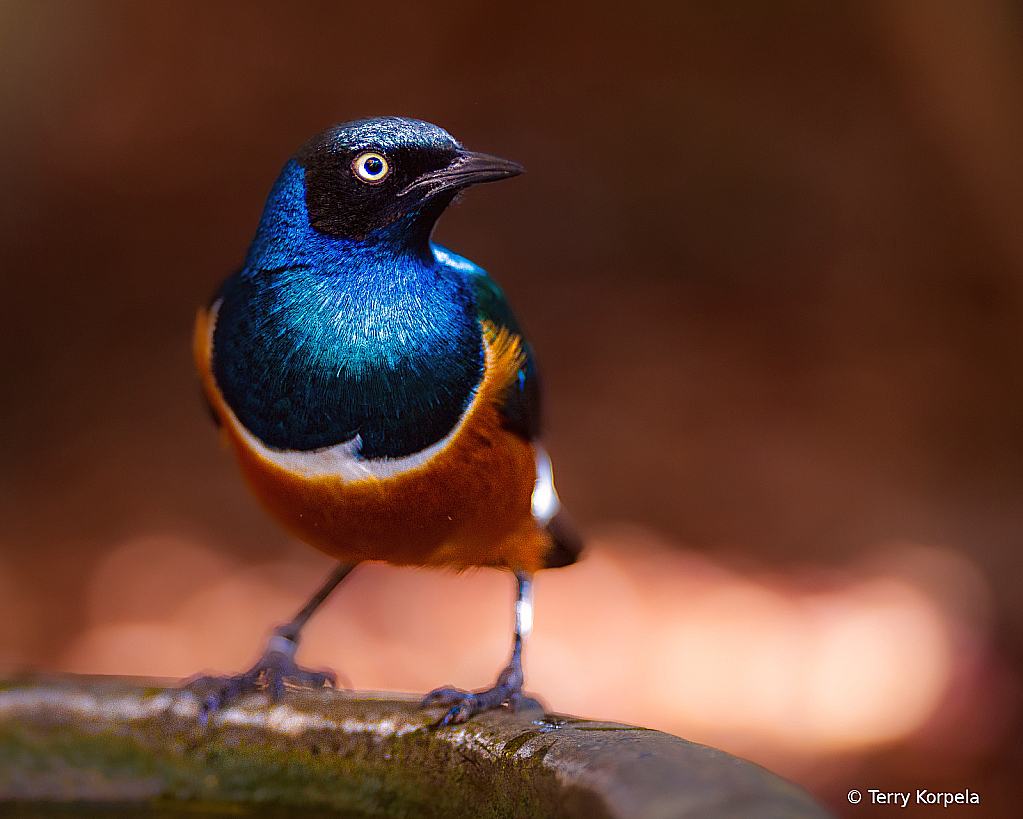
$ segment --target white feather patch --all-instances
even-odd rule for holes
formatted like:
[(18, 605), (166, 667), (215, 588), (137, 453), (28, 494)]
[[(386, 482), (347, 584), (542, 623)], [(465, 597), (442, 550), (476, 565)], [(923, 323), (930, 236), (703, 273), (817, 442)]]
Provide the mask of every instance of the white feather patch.
[(560, 508), (560, 502), (554, 485), (551, 461), (543, 446), (538, 442), (534, 440), (533, 445), (536, 463), (536, 479), (531, 498), (531, 509), (532, 515), (538, 526), (544, 526), (551, 520)]

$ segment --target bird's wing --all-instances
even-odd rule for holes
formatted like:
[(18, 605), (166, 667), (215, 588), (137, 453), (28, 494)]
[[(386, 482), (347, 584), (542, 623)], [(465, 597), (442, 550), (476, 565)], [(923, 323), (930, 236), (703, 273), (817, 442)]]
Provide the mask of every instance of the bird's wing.
[[(502, 326), (520, 337), (525, 358), (517, 380), (510, 388), (502, 411), (508, 428), (533, 443), (538, 463), (538, 485), (547, 485), (553, 497), (553, 503), (538, 519), (551, 537), (552, 547), (546, 559), (546, 568), (555, 568), (569, 565), (577, 560), (583, 548), (583, 542), (573, 521), (557, 499), (553, 486), (550, 461), (539, 441), (541, 429), (541, 406), (538, 378), (531, 350), (501, 290), (482, 268), (438, 245), (433, 245), (434, 251), (441, 264), (458, 272), (471, 282), (474, 290), (480, 321), (493, 323), (499, 330)], [(534, 516), (540, 511), (534, 508)]]
[(509, 388), (502, 411), (507, 428), (529, 441), (539, 439), (541, 431), (541, 404), (538, 378), (531, 350), (501, 290), (483, 269), (466, 259), (436, 244), (432, 246), (439, 262), (450, 269), (455, 270), (471, 283), (474, 291), (480, 321), (492, 323), (496, 329), (506, 328), (521, 339), (524, 360), (517, 379)]

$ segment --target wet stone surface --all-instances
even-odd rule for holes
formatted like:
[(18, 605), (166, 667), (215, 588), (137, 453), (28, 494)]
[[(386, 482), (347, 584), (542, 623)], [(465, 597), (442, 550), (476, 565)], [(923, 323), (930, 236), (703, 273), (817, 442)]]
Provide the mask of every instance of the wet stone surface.
[(333, 691), (289, 692), (276, 704), (256, 695), (218, 713), (202, 726), (196, 700), (166, 680), (61, 675), (0, 682), (0, 796), (6, 816), (176, 816), (183, 812), (262, 816), (542, 817), (637, 818), (827, 817), (827, 813), (796, 786), (747, 761), (660, 732), (609, 722), (546, 714), (537, 702), (517, 713), (498, 711), (479, 715), (463, 725), (435, 728), (445, 708), (424, 709), (411, 697)]

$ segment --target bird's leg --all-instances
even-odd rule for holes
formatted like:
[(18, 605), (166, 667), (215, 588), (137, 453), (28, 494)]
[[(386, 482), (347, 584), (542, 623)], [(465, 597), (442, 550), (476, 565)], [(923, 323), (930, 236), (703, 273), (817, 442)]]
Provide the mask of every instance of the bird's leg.
[(319, 589), (289, 622), (277, 627), (268, 642), (265, 652), (252, 668), (236, 676), (202, 676), (189, 681), (185, 687), (200, 699), (200, 721), (205, 722), (209, 715), (230, 702), (248, 694), (263, 691), (273, 700), (279, 699), (285, 684), (297, 687), (317, 688), (336, 685), (336, 675), (330, 671), (312, 671), (301, 668), (294, 660), (301, 631), (312, 615), (342, 581), (351, 573), (356, 564), (339, 564), (331, 573)]
[(450, 688), (437, 689), (426, 696), (423, 702), (424, 706), (454, 705), (440, 721), (438, 725), (461, 723), (478, 713), (508, 704), (515, 710), (522, 699), (523, 676), (521, 658), (523, 640), (531, 632), (533, 611), (532, 594), (532, 574), (528, 572), (516, 572), (517, 590), (515, 606), (515, 630), (511, 657), (508, 665), (499, 675), (494, 687), (476, 692), (468, 692)]

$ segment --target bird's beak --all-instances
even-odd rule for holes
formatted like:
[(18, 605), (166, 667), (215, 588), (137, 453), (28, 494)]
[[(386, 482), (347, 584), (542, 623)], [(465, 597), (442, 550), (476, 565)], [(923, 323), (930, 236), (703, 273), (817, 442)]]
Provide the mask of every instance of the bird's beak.
[(475, 184), (499, 180), (516, 176), (524, 172), (524, 167), (514, 162), (478, 152), (461, 151), (454, 161), (446, 167), (421, 176), (398, 195), (405, 195), (414, 191), (430, 196), (444, 190), (459, 189)]

